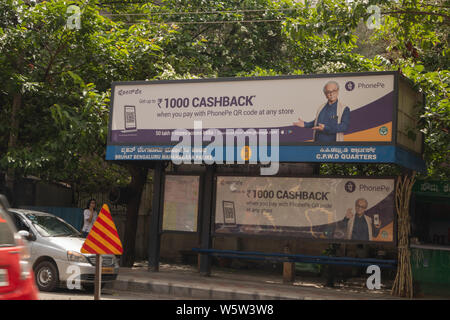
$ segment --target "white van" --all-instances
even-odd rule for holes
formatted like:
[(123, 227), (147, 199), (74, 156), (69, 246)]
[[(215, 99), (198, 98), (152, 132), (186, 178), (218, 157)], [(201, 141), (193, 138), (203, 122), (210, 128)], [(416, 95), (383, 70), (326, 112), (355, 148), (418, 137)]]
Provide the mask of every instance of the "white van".
[[(18, 230), (20, 235), (28, 241), (29, 248), (31, 256), (31, 262), (34, 272), (37, 285), (40, 291), (51, 291), (60, 286), (65, 286), (68, 288), (76, 288), (77, 284), (81, 285), (86, 289), (90, 290), (94, 287), (96, 256), (93, 254), (82, 254), (80, 251), (85, 240), (77, 230), (69, 224), (60, 218), (48, 213), (21, 209), (14, 209), (10, 208), (9, 213)], [(101, 280), (103, 285), (107, 282), (113, 281), (117, 278), (119, 267), (118, 261), (115, 255), (102, 255), (102, 271)]]

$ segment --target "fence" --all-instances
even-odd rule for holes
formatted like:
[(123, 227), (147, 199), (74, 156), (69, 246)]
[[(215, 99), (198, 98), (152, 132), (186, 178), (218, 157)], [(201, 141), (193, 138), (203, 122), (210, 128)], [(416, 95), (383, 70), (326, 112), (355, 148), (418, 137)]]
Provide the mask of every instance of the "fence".
[(55, 207), (33, 206), (22, 206), (23, 209), (45, 212), (52, 214), (66, 221), (76, 229), (80, 231), (83, 225), (83, 209), (78, 208), (64, 207)]

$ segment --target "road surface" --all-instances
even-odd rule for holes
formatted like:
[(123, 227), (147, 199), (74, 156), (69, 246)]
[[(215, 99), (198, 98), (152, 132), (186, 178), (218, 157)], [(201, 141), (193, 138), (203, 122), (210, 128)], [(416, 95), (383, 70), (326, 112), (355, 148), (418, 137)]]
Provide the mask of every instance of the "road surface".
[[(122, 291), (109, 289), (102, 289), (101, 300), (181, 300), (190, 300), (184, 297), (176, 297), (169, 295), (148, 293)], [(39, 299), (42, 300), (94, 300), (94, 293), (89, 291), (81, 290), (58, 289), (54, 292), (39, 292)]]

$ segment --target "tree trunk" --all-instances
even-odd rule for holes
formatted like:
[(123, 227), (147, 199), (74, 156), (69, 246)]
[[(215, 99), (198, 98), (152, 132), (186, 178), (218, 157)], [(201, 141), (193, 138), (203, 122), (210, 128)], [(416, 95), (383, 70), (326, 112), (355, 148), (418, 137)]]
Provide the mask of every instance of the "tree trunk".
[(142, 194), (147, 178), (148, 168), (144, 168), (133, 165), (128, 165), (127, 167), (131, 175), (132, 180), (129, 186), (129, 194), (130, 196), (127, 205), (127, 212), (125, 230), (124, 240), (123, 242), (124, 250), (121, 262), (121, 267), (132, 267), (135, 259), (135, 246), (137, 229), (138, 215)]
[(411, 224), (410, 223), (410, 218), (409, 207), (412, 189), (415, 182), (415, 171), (410, 175), (407, 174), (402, 177), (397, 177), (396, 192), (396, 205), (398, 220), (398, 232), (398, 261), (397, 272), (391, 293), (394, 296), (413, 298), (414, 294), (412, 271), (410, 256), (409, 240)]

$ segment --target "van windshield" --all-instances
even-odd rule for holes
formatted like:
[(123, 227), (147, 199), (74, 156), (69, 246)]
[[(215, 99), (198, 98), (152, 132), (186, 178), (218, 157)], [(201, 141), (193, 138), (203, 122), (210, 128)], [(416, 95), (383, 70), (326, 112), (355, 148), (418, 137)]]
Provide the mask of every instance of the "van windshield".
[(76, 229), (69, 224), (63, 220), (55, 216), (47, 215), (41, 215), (30, 213), (26, 214), (26, 216), (33, 224), (39, 233), (40, 234), (45, 237), (64, 237), (62, 236), (71, 237), (80, 237), (81, 235)]
[(12, 228), (12, 224), (8, 220), (9, 218), (1, 205), (0, 208), (0, 247), (15, 246), (14, 231)]

